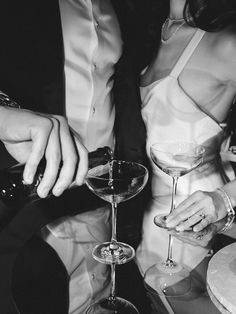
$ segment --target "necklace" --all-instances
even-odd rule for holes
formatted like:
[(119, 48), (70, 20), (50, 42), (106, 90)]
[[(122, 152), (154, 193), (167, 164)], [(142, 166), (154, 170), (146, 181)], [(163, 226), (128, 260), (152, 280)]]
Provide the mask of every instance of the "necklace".
[[(161, 30), (161, 41), (162, 43), (166, 43), (172, 38), (173, 38), (180, 29), (185, 23), (185, 20), (183, 18), (179, 19), (176, 19), (168, 17), (167, 18), (163, 24)], [(165, 34), (168, 29), (169, 28), (170, 28), (173, 23), (181, 23), (176, 28), (172, 34), (170, 34), (170, 36), (166, 38)]]
[(175, 18), (170, 16), (166, 19), (168, 19), (172, 22), (180, 22), (184, 21), (184, 18), (183, 17), (179, 18)]

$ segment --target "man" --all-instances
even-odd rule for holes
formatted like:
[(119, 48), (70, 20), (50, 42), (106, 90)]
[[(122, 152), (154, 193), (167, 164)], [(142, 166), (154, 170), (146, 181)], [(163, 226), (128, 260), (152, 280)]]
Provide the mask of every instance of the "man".
[[(3, 44), (0, 51), (0, 90), (12, 100), (2, 97), (2, 105), (16, 100), (22, 109), (0, 106), (0, 137), (10, 155), (20, 162), (25, 162), (24, 179), (26, 183), (31, 183), (39, 161), (45, 154), (47, 165), (43, 179), (37, 191), (41, 198), (46, 198), (50, 190), (59, 198), (31, 205), (23, 211), (35, 229), (59, 217), (73, 215), (79, 212), (86, 212), (71, 218), (57, 220), (43, 229), (43, 236), (50, 245), (34, 237), (20, 250), (13, 271), (12, 287), (17, 305), (23, 314), (64, 314), (68, 312), (67, 295), (67, 271), (70, 276), (70, 313), (85, 313), (85, 309), (90, 303), (108, 293), (109, 287), (109, 274), (106, 267), (92, 259), (91, 250), (96, 243), (109, 238), (109, 212), (104, 206), (90, 212), (86, 211), (95, 208), (91, 195), (83, 188), (83, 204), (75, 189), (62, 194), (70, 185), (74, 179), (79, 186), (83, 183), (87, 170), (87, 150), (92, 150), (105, 145), (114, 146), (113, 126), (114, 122), (114, 105), (111, 97), (112, 79), (115, 64), (120, 57), (122, 41), (116, 16), (109, 0), (64, 0), (11, 2), (3, 0), (0, 5), (1, 10), (4, 14), (0, 20), (0, 34)], [(143, 151), (145, 147), (145, 134), (137, 100), (130, 89), (128, 95), (123, 95), (117, 100), (116, 149), (119, 158), (143, 162)], [(113, 3), (122, 24), (126, 50), (132, 48), (133, 42), (140, 35), (133, 18), (128, 12), (126, 4), (133, 1), (117, 1)], [(124, 225), (128, 220), (128, 230), (135, 217), (140, 216), (135, 205), (136, 216), (124, 210), (120, 225)], [(2, 168), (14, 163), (4, 150), (0, 155)], [(0, 248), (7, 242), (2, 232), (0, 236)], [(133, 97), (133, 104), (124, 108), (123, 104), (124, 96), (127, 103)], [(37, 278), (36, 285), (32, 287), (31, 277)], [(63, 166), (58, 175), (59, 162), (63, 160)], [(23, 237), (20, 229), (22, 244), (29, 235)], [(132, 238), (137, 241), (137, 235), (129, 232)], [(120, 235), (127, 239), (123, 230)], [(121, 294), (126, 286), (121, 285)], [(10, 225), (17, 225), (17, 219)], [(64, 264), (60, 263), (59, 255)], [(41, 220), (37, 224), (38, 216)]]
[[(24, 177), (25, 183), (31, 183), (39, 161), (45, 155), (47, 163), (45, 173), (37, 191), (41, 198), (46, 198), (51, 189), (55, 196), (60, 196), (74, 179), (78, 185), (82, 184), (87, 171), (87, 152), (103, 146), (114, 147), (113, 129), (115, 114), (111, 93), (113, 82), (114, 66), (121, 54), (122, 42), (118, 22), (110, 1), (106, 0), (64, 0), (40, 1), (36, 3), (27, 0), (20, 3), (3, 1), (0, 6), (3, 13), (11, 22), (8, 27), (1, 19), (1, 34), (4, 45), (1, 50), (0, 73), (0, 86), (3, 96), (0, 110), (1, 138), (8, 152), (19, 162), (26, 162)], [(104, 265), (92, 259), (91, 250), (100, 241), (108, 240), (110, 232), (109, 209), (104, 207), (55, 222), (43, 230), (43, 237), (55, 250), (65, 265), (70, 278), (70, 313), (85, 313), (87, 307), (95, 298), (99, 298), (109, 292), (109, 269)], [(4, 95), (8, 96), (19, 104), (22, 109), (9, 108), (5, 102), (9, 100)], [(63, 160), (63, 166), (58, 175), (59, 164)], [(75, 199), (73, 205), (75, 210), (81, 204), (75, 204)], [(36, 303), (32, 314), (38, 312)], [(44, 307), (44, 314), (48, 310)]]

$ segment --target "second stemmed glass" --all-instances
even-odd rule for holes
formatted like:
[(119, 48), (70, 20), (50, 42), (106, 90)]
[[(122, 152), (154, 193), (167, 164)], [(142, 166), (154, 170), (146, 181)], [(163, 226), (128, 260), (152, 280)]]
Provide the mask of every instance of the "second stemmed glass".
[(97, 173), (93, 168), (88, 173), (86, 182), (90, 190), (101, 198), (105, 200), (111, 204), (112, 212), (112, 234), (111, 241), (99, 244), (93, 249), (93, 257), (100, 262), (111, 265), (111, 294), (106, 298), (104, 298), (93, 304), (89, 307), (86, 313), (100, 313), (135, 314), (139, 313), (135, 306), (128, 301), (115, 295), (115, 265), (127, 263), (134, 257), (135, 253), (134, 249), (128, 244), (117, 241), (116, 230), (117, 206), (118, 203), (125, 201), (135, 196), (143, 189), (147, 182), (148, 178), (148, 172), (145, 167), (137, 163), (118, 160), (113, 160), (108, 164), (98, 169)]
[[(177, 188), (177, 184), (179, 177), (184, 175), (196, 168), (201, 164), (205, 150), (203, 146), (187, 142), (180, 142), (170, 143), (167, 142), (163, 143), (156, 143), (151, 146), (150, 151), (151, 158), (155, 165), (159, 167), (165, 173), (172, 177), (172, 193), (170, 214), (175, 208), (175, 200)], [(152, 266), (146, 271), (144, 279), (146, 288), (152, 292), (155, 291), (160, 295), (171, 296), (177, 296), (184, 295), (191, 289), (191, 280), (189, 272), (181, 265), (175, 262), (172, 257), (172, 236), (169, 234), (168, 253), (166, 261)], [(168, 229), (166, 225), (166, 215), (156, 215), (153, 222), (158, 226), (162, 228)]]

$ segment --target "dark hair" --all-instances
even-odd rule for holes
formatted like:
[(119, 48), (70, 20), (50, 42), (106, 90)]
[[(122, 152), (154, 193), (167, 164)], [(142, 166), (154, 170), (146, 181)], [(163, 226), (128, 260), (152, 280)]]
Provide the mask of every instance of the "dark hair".
[(185, 9), (184, 15), (189, 24), (196, 27), (200, 28), (206, 31), (218, 31), (232, 24), (236, 24), (236, 0), (186, 0)]
[[(186, 0), (184, 11), (184, 17), (187, 23), (191, 26), (199, 28), (209, 32), (218, 31), (232, 24), (236, 24), (236, 0)], [(169, 11), (169, 0), (143, 0), (149, 8), (149, 17), (144, 37), (142, 38), (143, 44), (144, 54), (146, 57), (144, 65), (148, 64), (158, 49), (160, 42), (161, 27), (168, 15)]]
[[(169, 0), (116, 0), (112, 2), (116, 8), (121, 20), (122, 31), (126, 46), (133, 47), (133, 56), (137, 69), (137, 73), (149, 63), (158, 50), (160, 44), (161, 28), (169, 13)], [(226, 27), (231, 24), (236, 24), (236, 0), (186, 0), (184, 11), (184, 18), (189, 25), (195, 27), (208, 31), (218, 31)]]

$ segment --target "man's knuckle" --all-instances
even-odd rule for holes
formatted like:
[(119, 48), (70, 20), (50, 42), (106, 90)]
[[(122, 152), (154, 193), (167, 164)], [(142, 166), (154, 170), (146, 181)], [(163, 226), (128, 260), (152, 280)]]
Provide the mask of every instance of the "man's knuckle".
[(46, 130), (51, 131), (53, 127), (53, 122), (50, 118), (46, 117), (42, 117), (41, 120), (40, 124), (42, 128), (44, 128)]

